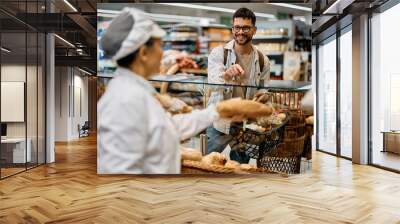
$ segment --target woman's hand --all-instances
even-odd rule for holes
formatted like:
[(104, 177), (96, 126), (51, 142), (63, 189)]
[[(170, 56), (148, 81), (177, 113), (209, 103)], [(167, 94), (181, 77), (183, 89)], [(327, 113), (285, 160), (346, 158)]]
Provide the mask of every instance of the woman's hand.
[(230, 119), (233, 121), (241, 121), (249, 118), (254, 119), (258, 117), (266, 116), (270, 116), (274, 110), (272, 108), (264, 104), (249, 100), (233, 99), (229, 100), (223, 101), (218, 103), (216, 109), (219, 114), (221, 118), (225, 118)]

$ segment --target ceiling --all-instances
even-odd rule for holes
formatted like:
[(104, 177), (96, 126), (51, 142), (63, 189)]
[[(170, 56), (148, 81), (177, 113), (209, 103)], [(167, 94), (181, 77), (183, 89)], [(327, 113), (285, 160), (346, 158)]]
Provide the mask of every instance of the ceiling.
[(313, 0), (312, 3), (313, 10), (312, 15), (312, 27), (313, 45), (325, 39), (335, 33), (337, 29), (342, 29), (350, 24), (354, 18), (359, 16), (359, 15), (374, 11), (377, 8), (389, 1), (387, 0), (321, 0)]
[[(96, 30), (97, 19), (96, 15), (96, 0), (68, 0), (67, 3), (63, 0), (0, 0), (0, 22), (2, 33), (2, 45), (11, 50), (6, 60), (15, 61), (13, 62), (21, 61), (25, 62), (25, 56), (29, 61), (38, 54), (35, 52), (41, 49), (42, 45), (37, 48), (36, 39), (30, 43), (33, 38), (45, 32), (56, 33), (60, 38), (55, 38), (55, 43), (56, 65), (62, 65), (77, 66), (96, 74), (97, 47)], [(24, 34), (27, 30), (27, 35)]]
[[(166, 14), (171, 15), (193, 16), (200, 17), (214, 18), (218, 21), (221, 16), (232, 16), (232, 12), (225, 12), (191, 8), (186, 7), (182, 7), (167, 3), (163, 4), (155, 3), (99, 3), (97, 8), (101, 9), (114, 10), (119, 11), (125, 7), (135, 7), (150, 13)], [(235, 10), (239, 8), (244, 7), (251, 9), (253, 12), (260, 13), (276, 15), (279, 13), (286, 14), (291, 14), (294, 16), (303, 16), (311, 24), (311, 11), (307, 11), (280, 6), (267, 3), (194, 3), (188, 5), (194, 5), (207, 6), (227, 9), (231, 9)], [(296, 5), (309, 8), (311, 9), (311, 4), (308, 3), (304, 4), (296, 4)], [(268, 20), (267, 18), (257, 17), (257, 21), (264, 21)], [(295, 4), (288, 4), (289, 6)]]

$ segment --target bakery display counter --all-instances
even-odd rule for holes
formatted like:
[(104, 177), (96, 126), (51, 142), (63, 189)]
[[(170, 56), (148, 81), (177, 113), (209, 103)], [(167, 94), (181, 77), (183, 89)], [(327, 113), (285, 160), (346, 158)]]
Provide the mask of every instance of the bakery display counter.
[[(231, 123), (229, 135), (219, 134), (226, 137), (223, 150), (217, 152), (210, 149), (220, 143), (213, 142), (213, 133), (207, 130), (183, 143), (185, 147), (192, 148), (204, 158), (218, 153), (225, 158), (225, 162), (215, 164), (204, 159), (190, 160), (182, 159), (182, 173), (190, 174), (203, 173), (228, 173), (232, 174), (251, 173), (275, 173), (294, 174), (308, 172), (311, 166), (311, 137), (313, 133), (313, 118), (304, 114), (301, 108), (301, 100), (304, 95), (311, 87), (310, 83), (291, 81), (272, 80), (265, 86), (241, 86), (239, 87), (253, 88), (261, 90), (252, 100), (264, 103), (275, 109), (273, 115), (239, 123)], [(195, 109), (201, 109), (208, 105), (208, 94), (216, 89), (227, 89), (240, 85), (208, 83), (207, 77), (184, 74), (175, 75), (161, 75), (153, 77), (151, 81), (155, 87), (168, 86), (163, 94), (182, 101), (190, 108), (181, 111), (191, 111)], [(234, 158), (236, 154), (241, 155), (245, 160)], [(239, 165), (233, 160), (240, 161)]]

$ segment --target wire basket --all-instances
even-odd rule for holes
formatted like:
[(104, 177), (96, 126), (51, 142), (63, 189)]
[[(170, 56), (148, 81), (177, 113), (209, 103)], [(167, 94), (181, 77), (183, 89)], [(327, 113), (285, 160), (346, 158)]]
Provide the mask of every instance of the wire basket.
[(300, 172), (301, 155), (303, 153), (306, 135), (296, 138), (290, 139), (285, 137), (284, 141), (272, 150), (268, 151), (261, 155), (258, 161), (258, 166), (271, 171), (291, 174)]
[(260, 154), (266, 153), (264, 151), (272, 150), (274, 148), (282, 142), (284, 137), (285, 131), (285, 126), (289, 119), (287, 112), (286, 117), (284, 121), (279, 125), (266, 132), (259, 132), (254, 130), (248, 129), (243, 130), (243, 126), (239, 124), (235, 124), (231, 126), (231, 134), (233, 138), (229, 144), (232, 150), (243, 152), (251, 158), (257, 159), (260, 158)]

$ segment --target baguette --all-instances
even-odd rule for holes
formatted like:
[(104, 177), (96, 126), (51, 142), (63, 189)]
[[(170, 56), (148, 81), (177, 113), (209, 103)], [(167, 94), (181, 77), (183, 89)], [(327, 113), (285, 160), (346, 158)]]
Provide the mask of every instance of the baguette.
[(269, 116), (272, 114), (273, 110), (272, 108), (264, 104), (257, 102), (249, 100), (232, 99), (230, 100), (220, 102), (217, 106), (217, 110), (221, 117), (224, 118), (229, 118), (233, 117), (238, 116), (245, 118), (255, 119), (255, 118), (263, 116)]

